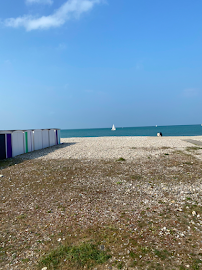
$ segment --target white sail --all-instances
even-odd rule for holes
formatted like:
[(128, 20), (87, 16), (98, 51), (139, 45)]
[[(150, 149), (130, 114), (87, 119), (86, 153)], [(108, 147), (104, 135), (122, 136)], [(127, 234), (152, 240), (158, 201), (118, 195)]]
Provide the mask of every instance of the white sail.
[(114, 123), (111, 130), (113, 131), (117, 130), (116, 129), (114, 125)]

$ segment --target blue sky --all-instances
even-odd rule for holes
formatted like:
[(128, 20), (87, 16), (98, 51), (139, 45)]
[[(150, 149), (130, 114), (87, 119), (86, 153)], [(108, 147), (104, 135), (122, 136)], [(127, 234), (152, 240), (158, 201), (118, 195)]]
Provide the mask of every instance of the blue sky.
[(160, 125), (193, 124), (202, 123), (202, 0), (172, 0), (168, 1), (156, 0), (68, 0), (8, 0), (0, 2), (0, 129), (21, 129), (58, 127), (63, 129), (80, 128), (95, 128), (110, 127), (114, 124), (122, 127)]

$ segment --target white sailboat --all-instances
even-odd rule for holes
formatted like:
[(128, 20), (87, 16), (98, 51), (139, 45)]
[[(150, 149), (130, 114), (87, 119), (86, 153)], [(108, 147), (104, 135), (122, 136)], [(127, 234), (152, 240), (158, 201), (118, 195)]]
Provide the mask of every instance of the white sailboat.
[(116, 129), (114, 125), (114, 123), (111, 130), (113, 131), (117, 130)]

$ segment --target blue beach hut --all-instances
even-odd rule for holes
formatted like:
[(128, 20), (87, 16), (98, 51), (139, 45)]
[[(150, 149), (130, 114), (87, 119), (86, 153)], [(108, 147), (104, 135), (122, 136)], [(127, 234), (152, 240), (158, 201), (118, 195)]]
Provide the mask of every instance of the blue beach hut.
[(12, 131), (0, 131), (0, 160), (8, 158), (11, 158), (12, 156)]
[(60, 129), (56, 129), (56, 144), (60, 144), (60, 138), (61, 140), (60, 133)]

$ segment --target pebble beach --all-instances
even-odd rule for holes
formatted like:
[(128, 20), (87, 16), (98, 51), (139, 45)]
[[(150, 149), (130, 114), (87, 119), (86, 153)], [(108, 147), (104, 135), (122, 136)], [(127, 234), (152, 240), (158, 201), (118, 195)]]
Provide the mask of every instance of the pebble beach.
[[(62, 144), (16, 157), (0, 163), (1, 213), (1, 249), (0, 270), (42, 269), (44, 270), (55, 269), (74, 270), (79, 269), (107, 270), (158, 269), (201, 269), (202, 263), (202, 136), (194, 137), (119, 137), (69, 138), (61, 139)], [(75, 249), (79, 253), (88, 250), (84, 260), (74, 254)], [(100, 254), (102, 260), (95, 257), (91, 254)]]
[[(157, 156), (161, 154), (165, 151), (165, 148), (167, 148), (169, 153), (174, 150), (186, 150), (186, 148), (195, 145), (192, 143), (186, 141), (190, 139), (190, 137), (183, 137), (178, 137), (97, 137), (75, 138), (62, 138), (61, 141), (64, 147), (54, 148), (49, 148), (28, 154), (30, 158), (35, 158), (39, 157), (45, 159), (67, 159), (71, 158), (76, 159), (115, 159), (119, 157), (122, 157), (128, 160), (132, 160), (136, 158), (143, 157), (150, 155), (153, 156)], [(196, 141), (195, 142), (197, 146), (197, 142), (202, 143), (202, 136), (192, 136), (191, 139)]]

